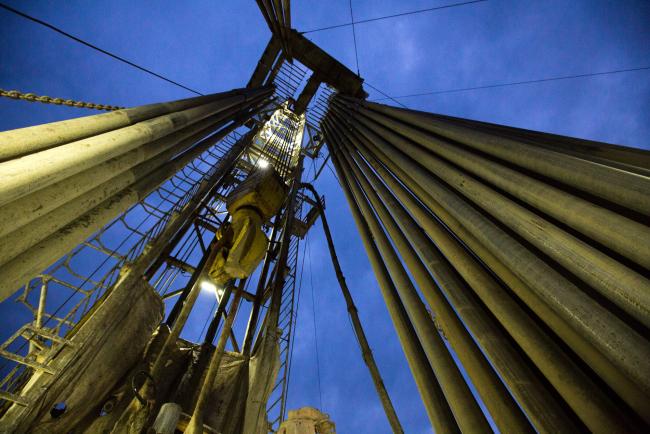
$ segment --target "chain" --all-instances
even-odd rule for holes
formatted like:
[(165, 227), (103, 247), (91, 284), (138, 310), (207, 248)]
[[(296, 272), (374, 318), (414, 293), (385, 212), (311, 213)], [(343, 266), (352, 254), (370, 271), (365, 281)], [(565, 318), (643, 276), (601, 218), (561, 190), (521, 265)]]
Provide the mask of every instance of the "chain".
[(126, 108), (115, 106), (76, 101), (70, 99), (54, 98), (47, 96), (39, 96), (33, 93), (25, 93), (15, 90), (5, 91), (7, 90), (0, 89), (0, 96), (15, 99), (19, 99), (34, 102), (39, 102), (48, 104), (63, 105), (73, 107), (101, 110), (112, 111)]

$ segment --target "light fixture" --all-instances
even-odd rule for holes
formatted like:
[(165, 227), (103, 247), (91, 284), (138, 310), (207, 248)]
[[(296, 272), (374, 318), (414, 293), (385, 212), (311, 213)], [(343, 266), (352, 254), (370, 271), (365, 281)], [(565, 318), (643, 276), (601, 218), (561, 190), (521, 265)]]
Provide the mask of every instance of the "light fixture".
[(214, 294), (217, 298), (219, 301), (223, 295), (224, 291), (223, 288), (221, 288), (216, 285), (212, 282), (208, 280), (203, 280), (200, 284), (200, 289)]
[(259, 158), (257, 162), (258, 167), (262, 168), (263, 169), (267, 168), (269, 166), (269, 162), (266, 160), (262, 158)]

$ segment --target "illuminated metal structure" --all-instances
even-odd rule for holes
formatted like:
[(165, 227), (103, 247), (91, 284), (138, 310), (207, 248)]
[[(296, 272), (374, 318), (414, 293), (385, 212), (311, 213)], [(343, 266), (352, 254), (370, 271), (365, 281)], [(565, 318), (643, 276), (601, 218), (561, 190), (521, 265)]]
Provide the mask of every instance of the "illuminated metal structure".
[[(285, 414), (295, 310), (299, 242), (321, 215), (337, 274), (364, 357), (393, 431), (403, 431), (379, 374), (338, 261), (324, 213), (324, 201), (302, 178), (303, 160), (319, 158), (328, 149), (431, 423), (437, 432), (490, 432), (489, 417), (502, 432), (645, 432), (650, 421), (650, 225), (650, 154), (645, 151), (366, 102), (362, 79), (291, 28), (289, 1), (257, 1), (273, 35), (244, 89), (0, 133), (0, 294), (4, 300), (13, 295), (24, 307), (24, 323), (0, 348), (4, 378), (0, 386), (2, 429), (11, 432), (139, 432), (198, 432), (259, 433), (277, 430)], [(287, 190), (280, 211), (262, 224), (269, 246), (256, 271), (219, 288), (206, 277), (231, 223), (227, 200), (258, 171), (276, 172)], [(214, 292), (213, 310), (204, 311), (205, 327), (197, 335), (186, 325), (201, 311), (201, 287)], [(233, 330), (238, 317), (246, 319), (245, 334), (238, 338)]]

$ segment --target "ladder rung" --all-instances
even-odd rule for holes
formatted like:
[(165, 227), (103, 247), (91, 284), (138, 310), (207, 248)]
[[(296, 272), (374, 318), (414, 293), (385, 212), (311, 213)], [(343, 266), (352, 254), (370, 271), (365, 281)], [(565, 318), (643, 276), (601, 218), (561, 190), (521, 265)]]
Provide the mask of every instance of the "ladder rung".
[(26, 359), (26, 358), (10, 352), (2, 350), (0, 352), (0, 356), (6, 359), (11, 360), (16, 362), (47, 373), (53, 374), (57, 371), (48, 366), (37, 362)]
[(284, 384), (282, 383), (284, 382), (281, 381), (277, 382), (275, 386), (273, 388), (271, 392), (271, 394), (280, 386)]
[(29, 405), (29, 402), (24, 398), (20, 396), (3, 391), (0, 391), (0, 399), (8, 401), (13, 402), (21, 406), (25, 406), (25, 407)]
[(29, 340), (34, 336), (39, 336), (50, 340), (59, 344), (66, 345), (70, 347), (75, 347), (70, 341), (55, 334), (47, 332), (43, 329), (38, 329), (29, 325), (24, 327), (23, 334), (26, 330), (32, 332), (32, 337), (28, 338), (29, 337), (22, 336)]
[(276, 406), (274, 405), (278, 405), (276, 404), (281, 401), (282, 397), (283, 396), (279, 396), (268, 408), (267, 406), (267, 412), (268, 412)]

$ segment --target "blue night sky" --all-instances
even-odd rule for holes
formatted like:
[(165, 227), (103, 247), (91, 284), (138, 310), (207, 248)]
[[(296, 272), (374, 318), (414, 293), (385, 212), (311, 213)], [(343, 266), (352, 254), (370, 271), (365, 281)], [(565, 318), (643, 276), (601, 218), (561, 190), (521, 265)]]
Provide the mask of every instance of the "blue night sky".
[[(643, 0), (598, 1), (594, 0), (491, 0), (481, 3), (356, 26), (360, 73), (367, 81), (390, 95), (397, 95), (630, 68), (650, 66), (650, 2)], [(202, 92), (216, 92), (245, 86), (271, 34), (253, 1), (127, 1), (93, 2), (74, 0), (63, 2), (7, 2), (12, 6), (58, 26), (79, 37)], [(510, 87), (401, 99), (411, 108), (648, 149), (650, 147), (650, 70)], [(308, 253), (304, 273), (289, 396), (289, 409), (309, 405), (321, 408), (315, 352), (314, 308), (320, 364), (322, 407), (334, 420), (340, 433), (390, 431), (360, 355), (332, 269), (319, 223), (308, 237)], [(186, 91), (123, 64), (31, 22), (0, 9), (0, 88), (101, 103), (131, 106), (192, 96)], [(431, 429), (341, 191), (329, 170), (325, 170), (315, 186), (326, 197), (327, 211), (342, 264), (375, 355), (406, 432), (425, 433)], [(95, 113), (90, 111), (3, 99), (0, 103), (0, 131)], [(296, 1), (292, 3), (293, 27), (303, 30), (350, 22), (348, 0)], [(436, 0), (383, 1), (352, 0), (356, 20), (453, 3)], [(352, 70), (356, 70), (351, 26), (306, 35)], [(14, 305), (1, 304), (5, 327)], [(369, 89), (370, 99), (382, 97)]]

